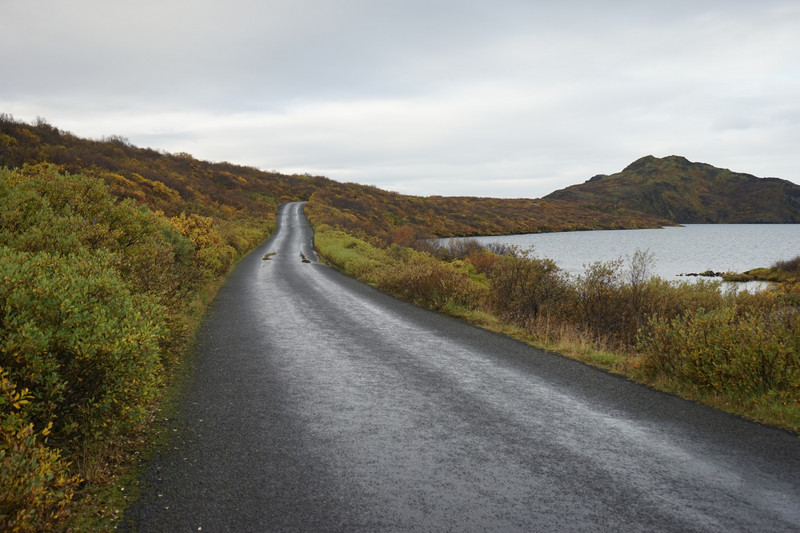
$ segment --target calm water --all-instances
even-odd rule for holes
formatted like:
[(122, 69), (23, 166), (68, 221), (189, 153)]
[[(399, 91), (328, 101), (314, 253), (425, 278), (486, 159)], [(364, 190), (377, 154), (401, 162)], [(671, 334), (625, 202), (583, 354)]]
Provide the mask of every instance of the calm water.
[(533, 246), (534, 256), (551, 258), (564, 270), (572, 274), (583, 273), (584, 266), (596, 261), (608, 261), (632, 256), (637, 250), (648, 251), (655, 257), (654, 273), (664, 279), (687, 280), (681, 274), (704, 272), (710, 270), (717, 272), (741, 272), (759, 267), (767, 267), (779, 260), (790, 259), (800, 255), (800, 224), (764, 224), (730, 225), (714, 224), (710, 225), (689, 225), (657, 229), (585, 231), (488, 237), (477, 238), (480, 243), (496, 242), (518, 246), (523, 249)]

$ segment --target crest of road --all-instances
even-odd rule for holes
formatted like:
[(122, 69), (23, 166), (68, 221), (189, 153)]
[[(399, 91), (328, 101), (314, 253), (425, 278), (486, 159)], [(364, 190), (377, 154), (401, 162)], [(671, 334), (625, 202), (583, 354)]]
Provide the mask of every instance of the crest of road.
[(800, 438), (789, 433), (762, 426), (697, 405), (392, 298), (317, 262), (302, 202), (281, 206), (275, 235), (239, 263), (211, 307), (198, 338), (192, 373), (184, 392), (180, 414), (172, 423), (174, 440), (150, 463), (140, 481), (143, 494), (126, 515), (126, 528), (145, 532), (376, 531), (800, 531)]

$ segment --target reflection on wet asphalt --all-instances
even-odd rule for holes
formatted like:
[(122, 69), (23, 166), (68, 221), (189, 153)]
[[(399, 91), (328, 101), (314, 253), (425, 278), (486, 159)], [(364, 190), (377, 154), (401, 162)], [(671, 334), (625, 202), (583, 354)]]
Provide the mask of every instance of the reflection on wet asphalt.
[(175, 430), (175, 441), (156, 458), (142, 478), (143, 498), (127, 513), (127, 528), (153, 531), (800, 531), (800, 438), (707, 409), (398, 301), (318, 263), (301, 203), (284, 205), (279, 214), (279, 229), (269, 241), (241, 262), (217, 298), (199, 338), (194, 371)]

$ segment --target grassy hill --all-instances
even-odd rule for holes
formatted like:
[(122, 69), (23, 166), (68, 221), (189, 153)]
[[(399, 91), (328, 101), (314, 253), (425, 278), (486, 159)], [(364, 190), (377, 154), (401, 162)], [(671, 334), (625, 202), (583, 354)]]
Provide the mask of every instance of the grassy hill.
[(586, 182), (553, 192), (545, 199), (568, 201), (591, 205), (597, 208), (625, 208), (668, 219), (678, 223), (800, 223), (800, 185), (778, 178), (761, 178), (716, 167), (703, 163), (691, 162), (680, 156), (659, 157), (647, 156), (632, 163), (621, 172), (610, 175), (597, 175)]

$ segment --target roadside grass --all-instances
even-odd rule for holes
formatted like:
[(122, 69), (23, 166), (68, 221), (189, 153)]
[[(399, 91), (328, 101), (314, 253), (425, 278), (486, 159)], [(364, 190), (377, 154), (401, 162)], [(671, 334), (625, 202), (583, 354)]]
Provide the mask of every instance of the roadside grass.
[(316, 227), (315, 242), (320, 255), (339, 270), (405, 300), (462, 319), (476, 325), (659, 389), (751, 420), (800, 433), (800, 287), (791, 285), (757, 293), (725, 291), (718, 281), (672, 284), (648, 276), (648, 257), (639, 254), (625, 270), (622, 261), (588, 266), (584, 275), (569, 280), (546, 262), (516, 249), (500, 255), (465, 247), (464, 257), (420, 251), (392, 245), (383, 249), (339, 230), (323, 225)]

